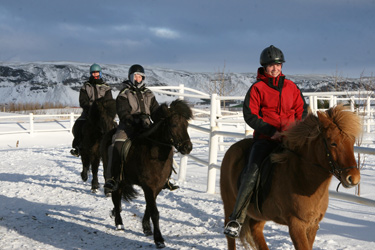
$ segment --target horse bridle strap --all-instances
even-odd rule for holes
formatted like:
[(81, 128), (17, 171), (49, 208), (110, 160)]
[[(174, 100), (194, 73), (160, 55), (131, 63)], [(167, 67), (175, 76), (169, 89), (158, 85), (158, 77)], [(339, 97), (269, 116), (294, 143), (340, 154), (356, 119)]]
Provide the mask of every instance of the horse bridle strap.
[(139, 138), (143, 138), (153, 142), (160, 145), (167, 146), (172, 146), (177, 149), (186, 141), (176, 143), (173, 138), (171, 133), (169, 129), (168, 128), (168, 133), (170, 133), (171, 137), (170, 142), (166, 143), (167, 142), (161, 142), (151, 138), (148, 136), (154, 131), (162, 125), (165, 120), (165, 118), (160, 119), (157, 123), (156, 122), (152, 128), (146, 131), (139, 136)]
[(327, 141), (324, 137), (323, 140), (325, 146), (326, 154), (326, 155), (328, 159), (328, 163), (330, 167), (330, 170), (328, 170), (321, 165), (319, 164), (310, 162), (306, 160), (298, 153), (293, 150), (290, 149), (286, 147), (283, 148), (293, 153), (306, 162), (310, 163), (312, 165), (319, 167), (329, 173), (335, 176), (339, 181), (339, 183), (336, 189), (337, 193), (338, 191), (338, 189), (341, 184), (341, 173), (345, 170), (351, 169), (356, 167), (354, 167), (340, 168), (337, 163), (333, 158), (331, 153), (328, 147)]
[(356, 168), (355, 166), (348, 167), (344, 168), (340, 168), (337, 163), (333, 158), (328, 147), (328, 144), (326, 138), (323, 138), (324, 143), (326, 151), (327, 156), (329, 161), (328, 160), (331, 169), (328, 171), (332, 174), (339, 180), (339, 183), (336, 189), (337, 193), (338, 191), (338, 189), (342, 182), (341, 181), (341, 173), (345, 170)]

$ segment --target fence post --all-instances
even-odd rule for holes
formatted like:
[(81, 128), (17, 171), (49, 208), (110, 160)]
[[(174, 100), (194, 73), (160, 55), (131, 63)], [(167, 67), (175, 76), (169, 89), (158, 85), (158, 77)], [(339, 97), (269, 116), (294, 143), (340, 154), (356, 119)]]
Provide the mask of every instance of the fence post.
[[(179, 93), (182, 94), (184, 94), (184, 84), (179, 84)], [(184, 100), (184, 96), (182, 95), (181, 95), (178, 97), (180, 100)]]
[(366, 120), (367, 122), (366, 132), (370, 133), (371, 129), (370, 123), (371, 119), (371, 101), (370, 96), (367, 96), (366, 105), (367, 106), (365, 112), (365, 117), (367, 116)]
[(216, 171), (214, 164), (217, 164), (217, 160), (218, 140), (218, 135), (215, 135), (215, 131), (219, 128), (217, 128), (216, 119), (216, 113), (217, 104), (216, 100), (217, 98), (217, 94), (212, 94), (211, 97), (210, 123), (210, 125), (211, 133), (210, 131), (209, 150), (209, 164), (208, 168), (207, 187), (207, 193), (211, 193), (211, 194), (215, 193)]
[(188, 156), (186, 155), (182, 155), (181, 153), (180, 162), (180, 163), (178, 175), (178, 182), (181, 183), (185, 182), (186, 179), (187, 167)]
[(352, 96), (350, 98), (350, 103), (351, 111), (354, 112), (355, 110), (355, 98), (356, 97)]
[(72, 133), (72, 131), (74, 123), (74, 114), (72, 111), (70, 114), (70, 128), (69, 132)]
[(318, 107), (317, 102), (316, 96), (311, 96), (313, 95), (309, 96), (309, 105), (313, 113), (316, 113)]
[(30, 129), (30, 134), (33, 134), (34, 132), (34, 125), (33, 121), (34, 117), (33, 119), (33, 113), (29, 113), (29, 117)]

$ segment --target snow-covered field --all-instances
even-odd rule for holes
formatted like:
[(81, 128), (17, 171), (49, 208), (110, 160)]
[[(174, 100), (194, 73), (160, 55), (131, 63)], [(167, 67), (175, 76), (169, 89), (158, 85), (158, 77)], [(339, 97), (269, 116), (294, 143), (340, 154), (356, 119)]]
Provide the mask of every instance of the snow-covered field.
[[(90, 192), (90, 180), (85, 184), (80, 178), (81, 164), (79, 159), (69, 154), (72, 137), (69, 132), (41, 132), (31, 135), (26, 133), (18, 134), (0, 135), (0, 249), (99, 249), (155, 249), (153, 238), (144, 236), (142, 232), (141, 221), (145, 206), (145, 199), (141, 195), (131, 203), (123, 203), (123, 216), (125, 231), (116, 231), (108, 212), (112, 209), (112, 200), (104, 196), (102, 188), (96, 194)], [(186, 182), (180, 184), (181, 188), (173, 192), (164, 190), (159, 195), (157, 201), (160, 214), (160, 226), (166, 242), (166, 249), (197, 249), (201, 250), (216, 249), (226, 249), (226, 241), (223, 235), (223, 209), (219, 191), (219, 174), (216, 184), (216, 194), (205, 194), (206, 188), (207, 168), (189, 160)], [(325, 217), (321, 223), (313, 249), (335, 250), (342, 249), (354, 250), (375, 249), (375, 208), (332, 198)], [(265, 227), (266, 239), (271, 249), (294, 249), (286, 227), (270, 222)], [(366, 156), (366, 166), (362, 171), (361, 196), (375, 200), (375, 172), (374, 157)], [(194, 144), (193, 154), (206, 159), (208, 150), (207, 145)], [(208, 140), (203, 135), (192, 132), (192, 139)], [(354, 193), (354, 189), (348, 190), (341, 188), (339, 192)], [(333, 180), (331, 189), (335, 189), (337, 181)], [(100, 181), (103, 185), (102, 169), (100, 169)]]

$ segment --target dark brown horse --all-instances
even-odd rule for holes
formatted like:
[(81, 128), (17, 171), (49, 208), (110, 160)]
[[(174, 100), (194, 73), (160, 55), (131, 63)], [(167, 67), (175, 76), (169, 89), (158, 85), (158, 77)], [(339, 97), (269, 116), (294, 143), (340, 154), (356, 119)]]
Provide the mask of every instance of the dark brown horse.
[[(263, 201), (259, 211), (252, 202), (248, 208), (246, 219), (241, 231), (240, 238), (244, 246), (248, 244), (255, 249), (268, 249), (263, 233), (265, 222), (271, 220), (280, 224), (288, 226), (290, 236), (296, 250), (307, 250), (312, 249), (319, 223), (323, 218), (328, 207), (329, 185), (333, 175), (347, 188), (356, 186), (360, 180), (360, 175), (354, 155), (354, 148), (355, 138), (361, 132), (361, 125), (359, 117), (351, 112), (344, 110), (341, 105), (323, 112), (318, 112), (317, 116), (310, 114), (303, 120), (284, 133), (283, 150), (270, 156), (275, 164), (269, 193)], [(245, 139), (236, 143), (229, 148), (224, 157), (221, 168), (221, 178), (220, 182), (222, 199), (224, 204), (225, 220), (226, 225), (234, 206), (238, 190), (237, 181), (252, 143), (252, 139)], [(228, 249), (236, 249), (235, 239), (227, 237)]]
[[(131, 201), (138, 194), (132, 185), (137, 185), (141, 187), (144, 193), (146, 204), (146, 210), (142, 222), (143, 230), (145, 235), (153, 235), (157, 249), (165, 247), (164, 240), (160, 231), (159, 224), (159, 213), (157, 207), (156, 200), (157, 196), (164, 186), (172, 171), (173, 157), (173, 147), (182, 154), (189, 154), (192, 149), (192, 144), (188, 132), (188, 120), (192, 118), (192, 112), (188, 105), (182, 100), (176, 100), (171, 103), (169, 109), (167, 104), (161, 104), (156, 111), (154, 123), (147, 131), (139, 136), (132, 139), (132, 143), (123, 165), (123, 172), (118, 190), (112, 193), (112, 199), (114, 206), (112, 213), (115, 217), (115, 224), (117, 229), (122, 229), (123, 225), (122, 219), (120, 214), (121, 210), (121, 196), (127, 201)], [(152, 221), (154, 232), (152, 232), (150, 221), (150, 217)], [(123, 164), (120, 162), (114, 163), (113, 166)], [(104, 145), (110, 145), (107, 140)], [(104, 149), (103, 154), (108, 152)], [(107, 136), (108, 141), (111, 136)]]
[(100, 154), (100, 143), (104, 134), (112, 129), (116, 126), (114, 119), (116, 115), (116, 104), (114, 99), (107, 100), (100, 98), (93, 102), (90, 108), (87, 120), (83, 126), (82, 144), (81, 155), (81, 159), (83, 167), (81, 174), (82, 180), (86, 182), (88, 178), (88, 173), (91, 165), (91, 171), (93, 176), (91, 184), (91, 188), (92, 192), (96, 192), (99, 187), (98, 175), (98, 169), (100, 162), (101, 157)]

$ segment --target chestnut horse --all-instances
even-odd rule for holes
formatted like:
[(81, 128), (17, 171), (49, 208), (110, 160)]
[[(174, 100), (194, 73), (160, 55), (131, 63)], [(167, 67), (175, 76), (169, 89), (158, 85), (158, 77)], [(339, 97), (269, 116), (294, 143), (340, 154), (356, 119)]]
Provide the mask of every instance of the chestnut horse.
[[(132, 139), (131, 146), (124, 162), (113, 162), (113, 165), (120, 168), (120, 164), (124, 164), (121, 173), (119, 188), (112, 192), (112, 199), (114, 207), (111, 214), (115, 216), (115, 224), (117, 229), (123, 229), (123, 224), (122, 219), (120, 214), (121, 210), (121, 198), (130, 201), (138, 195), (133, 185), (137, 185), (142, 188), (146, 202), (146, 207), (142, 223), (143, 231), (145, 235), (153, 235), (157, 249), (165, 247), (164, 241), (159, 226), (159, 213), (157, 208), (156, 199), (171, 174), (173, 165), (173, 154), (174, 148), (182, 154), (189, 154), (192, 149), (192, 145), (188, 131), (188, 122), (192, 117), (192, 112), (189, 106), (183, 100), (175, 100), (170, 104), (170, 108), (166, 103), (160, 105), (153, 115), (154, 123), (147, 131)], [(106, 148), (110, 143), (111, 136), (107, 136), (103, 139), (108, 141), (102, 141), (102, 154), (107, 154)], [(153, 224), (153, 233), (150, 224), (150, 217)], [(113, 131), (109, 134), (115, 133)]]
[[(360, 182), (360, 175), (354, 154), (354, 147), (355, 139), (361, 132), (360, 118), (355, 114), (346, 110), (340, 105), (323, 112), (317, 112), (317, 116), (310, 114), (303, 120), (296, 124), (287, 131), (283, 132), (284, 136), (281, 151), (271, 155), (272, 162), (275, 166), (272, 174), (270, 190), (258, 209), (252, 201), (248, 207), (247, 216), (241, 230), (240, 237), (242, 244), (248, 248), (247, 242), (252, 248), (264, 250), (268, 249), (263, 233), (264, 224), (270, 220), (283, 225), (287, 225), (295, 250), (307, 250), (312, 249), (319, 223), (323, 218), (328, 207), (329, 193), (329, 187), (333, 174), (345, 188), (355, 187)], [(225, 154), (222, 164), (220, 184), (225, 216), (225, 225), (228, 221), (234, 207), (238, 190), (238, 179), (252, 144), (252, 139), (244, 139), (232, 145)], [(227, 237), (228, 249), (232, 250), (236, 249), (235, 239)]]

